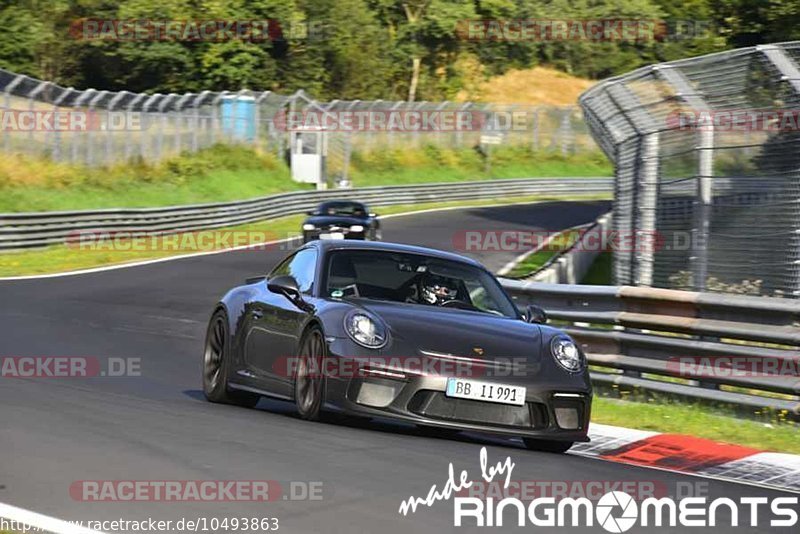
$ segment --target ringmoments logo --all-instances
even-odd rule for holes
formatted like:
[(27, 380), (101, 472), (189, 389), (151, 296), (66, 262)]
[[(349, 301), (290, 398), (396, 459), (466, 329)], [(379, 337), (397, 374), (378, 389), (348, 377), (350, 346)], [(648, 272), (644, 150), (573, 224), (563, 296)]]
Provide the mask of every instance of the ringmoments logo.
[(461, 470), (457, 475), (452, 462), (448, 467), (448, 476), (444, 484), (431, 486), (425, 497), (410, 496), (401, 503), (398, 512), (404, 516), (415, 512), (422, 506), (432, 507), (439, 502), (453, 500), (453, 523), (455, 527), (565, 527), (600, 527), (607, 532), (618, 533), (627, 532), (637, 525), (643, 527), (680, 527), (700, 528), (722, 526), (749, 528), (761, 526), (782, 527), (797, 530), (800, 499), (796, 497), (739, 497), (735, 499), (726, 497), (713, 499), (707, 496), (692, 496), (679, 498), (655, 496), (637, 499), (626, 491), (610, 490), (598, 498), (541, 496), (526, 501), (514, 496), (500, 498), (467, 496), (469, 488), (476, 484), (490, 484), (502, 482), (505, 490), (511, 486), (514, 463), (509, 457), (490, 466), (485, 446), (480, 451), (480, 478), (473, 478), (467, 470)]

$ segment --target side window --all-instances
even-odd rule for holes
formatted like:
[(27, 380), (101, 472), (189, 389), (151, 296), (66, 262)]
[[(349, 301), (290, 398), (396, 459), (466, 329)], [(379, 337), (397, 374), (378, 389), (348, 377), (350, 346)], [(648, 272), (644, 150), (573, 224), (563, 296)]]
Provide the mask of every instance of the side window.
[(291, 274), (289, 272), (289, 266), (294, 258), (294, 254), (285, 259), (269, 273), (269, 278)]
[(288, 274), (294, 277), (301, 292), (309, 295), (313, 289), (313, 285), (316, 271), (317, 253), (315, 249), (305, 249), (294, 255), (286, 265), (279, 266), (279, 268), (285, 268), (286, 272), (276, 274)]

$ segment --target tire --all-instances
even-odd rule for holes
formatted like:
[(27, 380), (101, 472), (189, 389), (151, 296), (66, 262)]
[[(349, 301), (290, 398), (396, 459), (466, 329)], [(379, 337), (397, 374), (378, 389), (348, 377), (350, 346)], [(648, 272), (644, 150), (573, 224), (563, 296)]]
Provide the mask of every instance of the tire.
[(542, 440), (530, 438), (523, 438), (523, 442), (528, 449), (551, 453), (562, 454), (568, 451), (573, 446), (574, 442), (566, 441), (562, 441)]
[(228, 385), (230, 368), (231, 346), (227, 316), (223, 310), (217, 310), (213, 315), (208, 325), (203, 358), (203, 391), (207, 400), (211, 402), (237, 405), (250, 408), (254, 407), (260, 401), (260, 395), (241, 391), (230, 390)]
[(374, 228), (371, 234), (371, 240), (374, 241), (381, 241), (382, 239), (382, 232), (380, 228)]
[(311, 326), (303, 336), (298, 357), (298, 363), (294, 383), (294, 398), (298, 414), (303, 419), (311, 421), (317, 421), (321, 419), (324, 402), (325, 381), (322, 372), (322, 364), (326, 355), (325, 341), (321, 329), (317, 326)]

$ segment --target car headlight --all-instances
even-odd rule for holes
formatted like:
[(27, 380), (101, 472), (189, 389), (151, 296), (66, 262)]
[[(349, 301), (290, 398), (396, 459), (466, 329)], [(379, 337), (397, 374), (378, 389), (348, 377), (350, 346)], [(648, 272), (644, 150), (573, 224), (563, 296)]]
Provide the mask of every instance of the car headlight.
[(316, 227), (312, 224), (306, 223), (307, 224), (303, 224), (303, 230), (306, 231), (314, 230), (315, 228)]
[(583, 358), (576, 344), (571, 339), (564, 337), (555, 337), (551, 343), (551, 352), (557, 362), (568, 371), (573, 372), (577, 372), (582, 370), (584, 366)]
[(357, 311), (346, 316), (345, 321), (345, 329), (349, 336), (357, 343), (367, 348), (376, 349), (383, 347), (387, 341), (386, 329), (382, 324), (365, 313)]
[(364, 229), (365, 228), (361, 225), (352, 225), (354, 226), (350, 226), (350, 230), (354, 232), (362, 232)]

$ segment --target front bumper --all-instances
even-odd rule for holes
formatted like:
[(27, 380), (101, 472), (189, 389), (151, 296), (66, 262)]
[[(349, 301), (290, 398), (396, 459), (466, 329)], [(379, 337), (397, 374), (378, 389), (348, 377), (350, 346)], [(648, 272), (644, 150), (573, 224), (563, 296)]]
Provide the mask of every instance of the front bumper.
[[(501, 435), (563, 441), (586, 442), (591, 412), (592, 393), (588, 377), (566, 373), (542, 365), (520, 371), (514, 376), (479, 376), (476, 380), (506, 385), (524, 385), (526, 389), (525, 405), (520, 406), (449, 397), (445, 393), (449, 376), (413, 373), (394, 367), (376, 365), (371, 358), (366, 365), (357, 364), (361, 370), (351, 376), (328, 376), (326, 382), (326, 401), (331, 407), (353, 415), (394, 419), (422, 425), (469, 431), (486, 432)], [(350, 345), (347, 341), (329, 343), (329, 356), (335, 358), (343, 358), (341, 350)]]

